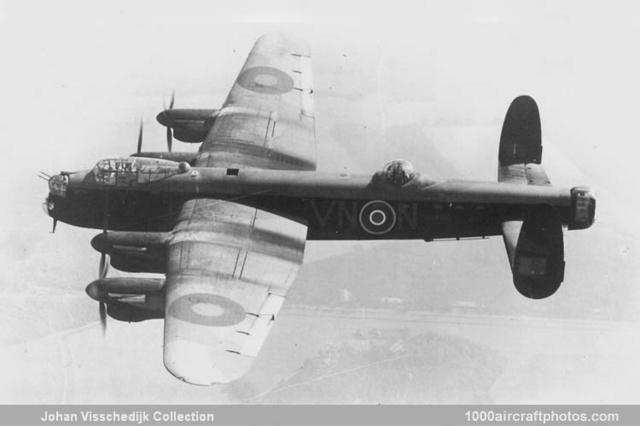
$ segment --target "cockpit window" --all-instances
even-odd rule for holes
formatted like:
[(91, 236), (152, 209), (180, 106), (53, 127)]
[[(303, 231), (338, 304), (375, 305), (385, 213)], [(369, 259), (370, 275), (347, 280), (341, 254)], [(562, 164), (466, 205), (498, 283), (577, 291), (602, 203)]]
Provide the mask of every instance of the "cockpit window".
[(398, 186), (403, 185), (409, 182), (415, 175), (413, 167), (409, 161), (403, 160), (393, 160), (386, 164), (384, 168), (384, 174), (387, 180), (391, 183)]
[(102, 160), (97, 163), (93, 170), (96, 182), (105, 185), (123, 187), (128, 187), (162, 180), (179, 173), (178, 164), (174, 162), (165, 160), (134, 157), (129, 158), (109, 159)]

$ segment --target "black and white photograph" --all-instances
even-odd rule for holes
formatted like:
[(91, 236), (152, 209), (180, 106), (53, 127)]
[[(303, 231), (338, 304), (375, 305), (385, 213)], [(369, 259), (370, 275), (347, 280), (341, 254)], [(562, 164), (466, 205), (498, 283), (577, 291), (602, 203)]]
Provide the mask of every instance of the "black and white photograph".
[(631, 1), (181, 1), (7, 1), (0, 2), (2, 177), (0, 267), (0, 404), (37, 405), (133, 404), (254, 405), (637, 405), (640, 401), (639, 201), (635, 175), (639, 146), (640, 6)]

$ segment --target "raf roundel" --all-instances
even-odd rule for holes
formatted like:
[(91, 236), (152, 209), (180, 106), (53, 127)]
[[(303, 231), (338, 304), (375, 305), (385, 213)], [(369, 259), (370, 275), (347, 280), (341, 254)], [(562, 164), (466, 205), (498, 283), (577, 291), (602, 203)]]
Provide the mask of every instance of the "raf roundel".
[(388, 203), (377, 200), (366, 203), (360, 211), (359, 220), (363, 229), (370, 234), (379, 235), (389, 232), (394, 226), (396, 222), (396, 214), (393, 208)]
[(241, 305), (227, 298), (221, 296), (202, 293), (197, 293), (180, 297), (173, 301), (168, 309), (169, 315), (184, 321), (196, 324), (208, 326), (218, 326), (222, 327), (235, 325), (243, 321), (246, 315), (244, 310)]
[(271, 95), (282, 94), (286, 93), (292, 90), (294, 86), (294, 81), (288, 74), (278, 69), (271, 67), (253, 67), (245, 70), (238, 76), (237, 83), (244, 88), (258, 93)]

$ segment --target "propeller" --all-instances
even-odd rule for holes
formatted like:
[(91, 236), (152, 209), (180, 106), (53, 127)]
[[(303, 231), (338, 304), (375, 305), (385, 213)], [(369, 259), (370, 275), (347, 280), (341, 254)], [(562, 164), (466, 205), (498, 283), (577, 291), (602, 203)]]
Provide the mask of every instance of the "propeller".
[[(166, 133), (167, 147), (169, 152), (173, 151), (172, 150), (172, 128), (169, 126), (167, 126)], [(168, 108), (164, 108), (169, 110), (173, 109), (175, 98), (175, 92), (172, 92), (170, 103)]]
[[(102, 251), (99, 266), (99, 272), (98, 270), (99, 279), (102, 280), (106, 278), (109, 266), (109, 262), (106, 254)], [(109, 213), (109, 202), (108, 191), (105, 191), (105, 206), (103, 214), (103, 232), (106, 236), (108, 227)], [(100, 319), (103, 335), (106, 333), (106, 307), (104, 302), (101, 298), (99, 301), (99, 307)], [(141, 142), (142, 138), (142, 122), (141, 124), (138, 147), (140, 149)]]
[(143, 136), (143, 122), (141, 119), (140, 124), (139, 133), (138, 137), (137, 152), (139, 154), (141, 153)]
[(104, 253), (101, 254), (99, 269), (99, 279), (102, 279), (101, 280), (106, 278), (109, 267), (109, 265), (107, 261), (107, 255)]
[(106, 335), (107, 315), (106, 312), (106, 306), (104, 302), (99, 302), (99, 310), (101, 326), (102, 331), (103, 335)]
[[(106, 278), (109, 267), (109, 262), (106, 254), (102, 252), (99, 267), (99, 279), (102, 280)], [(103, 334), (107, 333), (106, 332), (107, 319), (106, 310), (106, 306), (104, 301), (100, 300), (99, 303), (99, 311), (101, 326)]]

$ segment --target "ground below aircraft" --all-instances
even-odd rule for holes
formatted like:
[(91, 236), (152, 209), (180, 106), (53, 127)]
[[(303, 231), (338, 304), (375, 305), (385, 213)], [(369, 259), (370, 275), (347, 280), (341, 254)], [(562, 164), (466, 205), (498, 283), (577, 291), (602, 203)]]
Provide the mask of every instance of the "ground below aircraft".
[[(245, 374), (262, 346), (302, 262), (306, 240), (457, 239), (503, 236), (516, 290), (528, 298), (541, 299), (554, 294), (564, 279), (563, 226), (571, 230), (588, 229), (594, 222), (596, 200), (587, 187), (553, 188), (541, 165), (542, 153), (540, 119), (536, 102), (528, 96), (517, 97), (509, 107), (500, 136), (498, 182), (488, 182), (438, 179), (415, 172), (409, 161), (393, 160), (371, 174), (336, 174), (316, 172), (315, 129), (310, 51), (305, 42), (293, 36), (265, 35), (257, 41), (221, 109), (173, 109), (173, 103), (156, 117), (167, 129), (168, 152), (142, 152), (142, 128), (137, 152), (128, 157), (100, 160), (92, 169), (58, 174), (49, 178), (49, 193), (44, 207), (55, 222), (103, 230), (92, 241), (92, 246), (101, 253), (99, 279), (88, 285), (86, 292), (99, 303), (102, 323), (106, 324), (106, 315), (125, 322), (164, 317), (164, 364), (173, 375), (191, 384), (227, 383)], [(106, 278), (108, 264), (121, 271), (165, 274), (166, 278)], [(198, 153), (171, 152), (173, 137), (185, 143), (202, 143)]]

